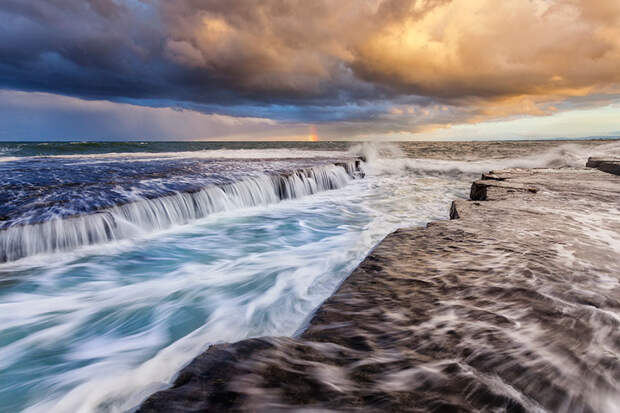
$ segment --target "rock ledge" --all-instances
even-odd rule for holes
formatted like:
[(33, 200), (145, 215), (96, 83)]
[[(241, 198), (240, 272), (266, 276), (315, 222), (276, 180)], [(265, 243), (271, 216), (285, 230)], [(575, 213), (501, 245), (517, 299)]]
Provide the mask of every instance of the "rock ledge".
[[(306, 331), (299, 338), (263, 338), (213, 346), (182, 370), (173, 386), (153, 395), (140, 407), (139, 412), (200, 411), (273, 411), (298, 410), (444, 412), (487, 411), (535, 412), (550, 411), (612, 412), (619, 407), (620, 393), (620, 178), (597, 170), (587, 169), (504, 170), (488, 174), (472, 185), (472, 201), (454, 201), (450, 212), (454, 220), (436, 222), (424, 228), (401, 229), (387, 236), (316, 313)], [(606, 170), (608, 164), (597, 161), (596, 167)]]

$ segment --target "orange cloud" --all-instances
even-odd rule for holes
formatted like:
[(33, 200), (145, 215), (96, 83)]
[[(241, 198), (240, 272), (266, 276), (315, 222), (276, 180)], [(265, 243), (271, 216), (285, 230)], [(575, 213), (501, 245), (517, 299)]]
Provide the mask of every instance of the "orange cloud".
[(405, 18), (388, 25), (358, 46), (353, 67), (366, 80), (388, 84), (420, 95), (449, 98), (459, 98), (472, 96), (492, 98), (503, 96), (561, 94), (569, 97), (620, 82), (620, 5), (611, 6), (609, 1), (573, 0), (562, 1), (526, 0), (499, 2), (492, 0), (452, 1), (436, 8), (419, 20), (411, 21)]
[[(241, 0), (217, 1), (185, 0), (165, 7), (170, 33), (166, 46), (169, 55), (179, 62), (199, 67), (243, 90), (253, 92), (285, 93), (297, 96), (319, 94), (330, 89), (346, 89), (369, 85), (386, 91), (391, 96), (415, 95), (428, 97), (454, 106), (475, 105), (478, 109), (473, 120), (515, 114), (544, 115), (553, 112), (550, 102), (558, 102), (571, 97), (595, 94), (617, 93), (620, 80), (620, 2), (605, 0), (522, 0), (508, 1), (486, 0), (344, 0), (338, 1), (268, 0), (249, 6)], [(404, 109), (394, 108), (395, 113)]]

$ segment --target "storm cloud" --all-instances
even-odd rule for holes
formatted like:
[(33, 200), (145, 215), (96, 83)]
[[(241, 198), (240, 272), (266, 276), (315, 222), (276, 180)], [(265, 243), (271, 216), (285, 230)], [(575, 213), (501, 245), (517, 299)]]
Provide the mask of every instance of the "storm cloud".
[(239, 0), (2, 0), (0, 10), (0, 88), (23, 91), (41, 92), (155, 107), (179, 107), (205, 113), (271, 119), (286, 122), (334, 124), (329, 129), (343, 134), (362, 129), (378, 133), (416, 132), (430, 127), (530, 115), (548, 115), (558, 111), (617, 101), (620, 91), (620, 3), (606, 0), (519, 0), (502, 3), (494, 0), (265, 0), (261, 1)]

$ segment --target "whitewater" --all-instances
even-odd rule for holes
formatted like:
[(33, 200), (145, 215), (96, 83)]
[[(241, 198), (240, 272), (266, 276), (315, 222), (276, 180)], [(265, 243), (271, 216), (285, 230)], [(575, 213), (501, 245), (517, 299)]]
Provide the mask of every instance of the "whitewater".
[(451, 200), (467, 198), (472, 178), (487, 170), (511, 167), (545, 167), (584, 166), (588, 154), (620, 152), (618, 143), (553, 143), (537, 154), (526, 144), (479, 145), (451, 143), (419, 145), (332, 144), (212, 145), (87, 144), (48, 146), (16, 144), (1, 147), (0, 172), (2, 179), (0, 208), (0, 405), (7, 411), (52, 412), (121, 412), (133, 409), (151, 393), (168, 385), (176, 373), (211, 344), (264, 336), (292, 336), (301, 331), (315, 308), (327, 298), (383, 237), (398, 228), (420, 226), (437, 219), (447, 219)]

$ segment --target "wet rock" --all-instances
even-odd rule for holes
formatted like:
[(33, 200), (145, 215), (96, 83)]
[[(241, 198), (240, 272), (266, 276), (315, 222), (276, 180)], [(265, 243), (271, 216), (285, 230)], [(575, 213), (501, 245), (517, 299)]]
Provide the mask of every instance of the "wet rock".
[(472, 185), (470, 193), (470, 200), (483, 201), (487, 200), (489, 192), (509, 193), (520, 192), (526, 192), (537, 193), (537, 188), (514, 182), (505, 182), (505, 180), (496, 175), (488, 175), (483, 177), (487, 179), (475, 181)]
[(246, 340), (235, 344), (214, 346), (184, 369), (172, 388), (152, 395), (141, 407), (140, 412), (197, 411), (282, 411), (306, 409), (310, 411), (445, 412), (493, 411), (526, 412), (617, 412), (620, 401), (620, 178), (594, 169), (498, 170), (473, 184), (471, 201), (455, 201), (451, 208), (452, 221), (436, 222), (424, 228), (401, 229), (386, 237), (319, 309), (301, 337)]
[(213, 345), (204, 353), (192, 361), (193, 362), (181, 371), (171, 388), (157, 393), (150, 397), (140, 408), (140, 412), (181, 411), (189, 412), (198, 411), (218, 411), (231, 409), (240, 402), (240, 394), (228, 389), (228, 382), (236, 375), (240, 374), (243, 370), (241, 361), (248, 358), (259, 351), (274, 347), (267, 340), (253, 339), (230, 345)]
[(606, 172), (616, 175), (620, 175), (620, 158), (598, 158), (590, 157), (587, 162), (586, 166), (591, 168), (595, 168), (600, 170)]

